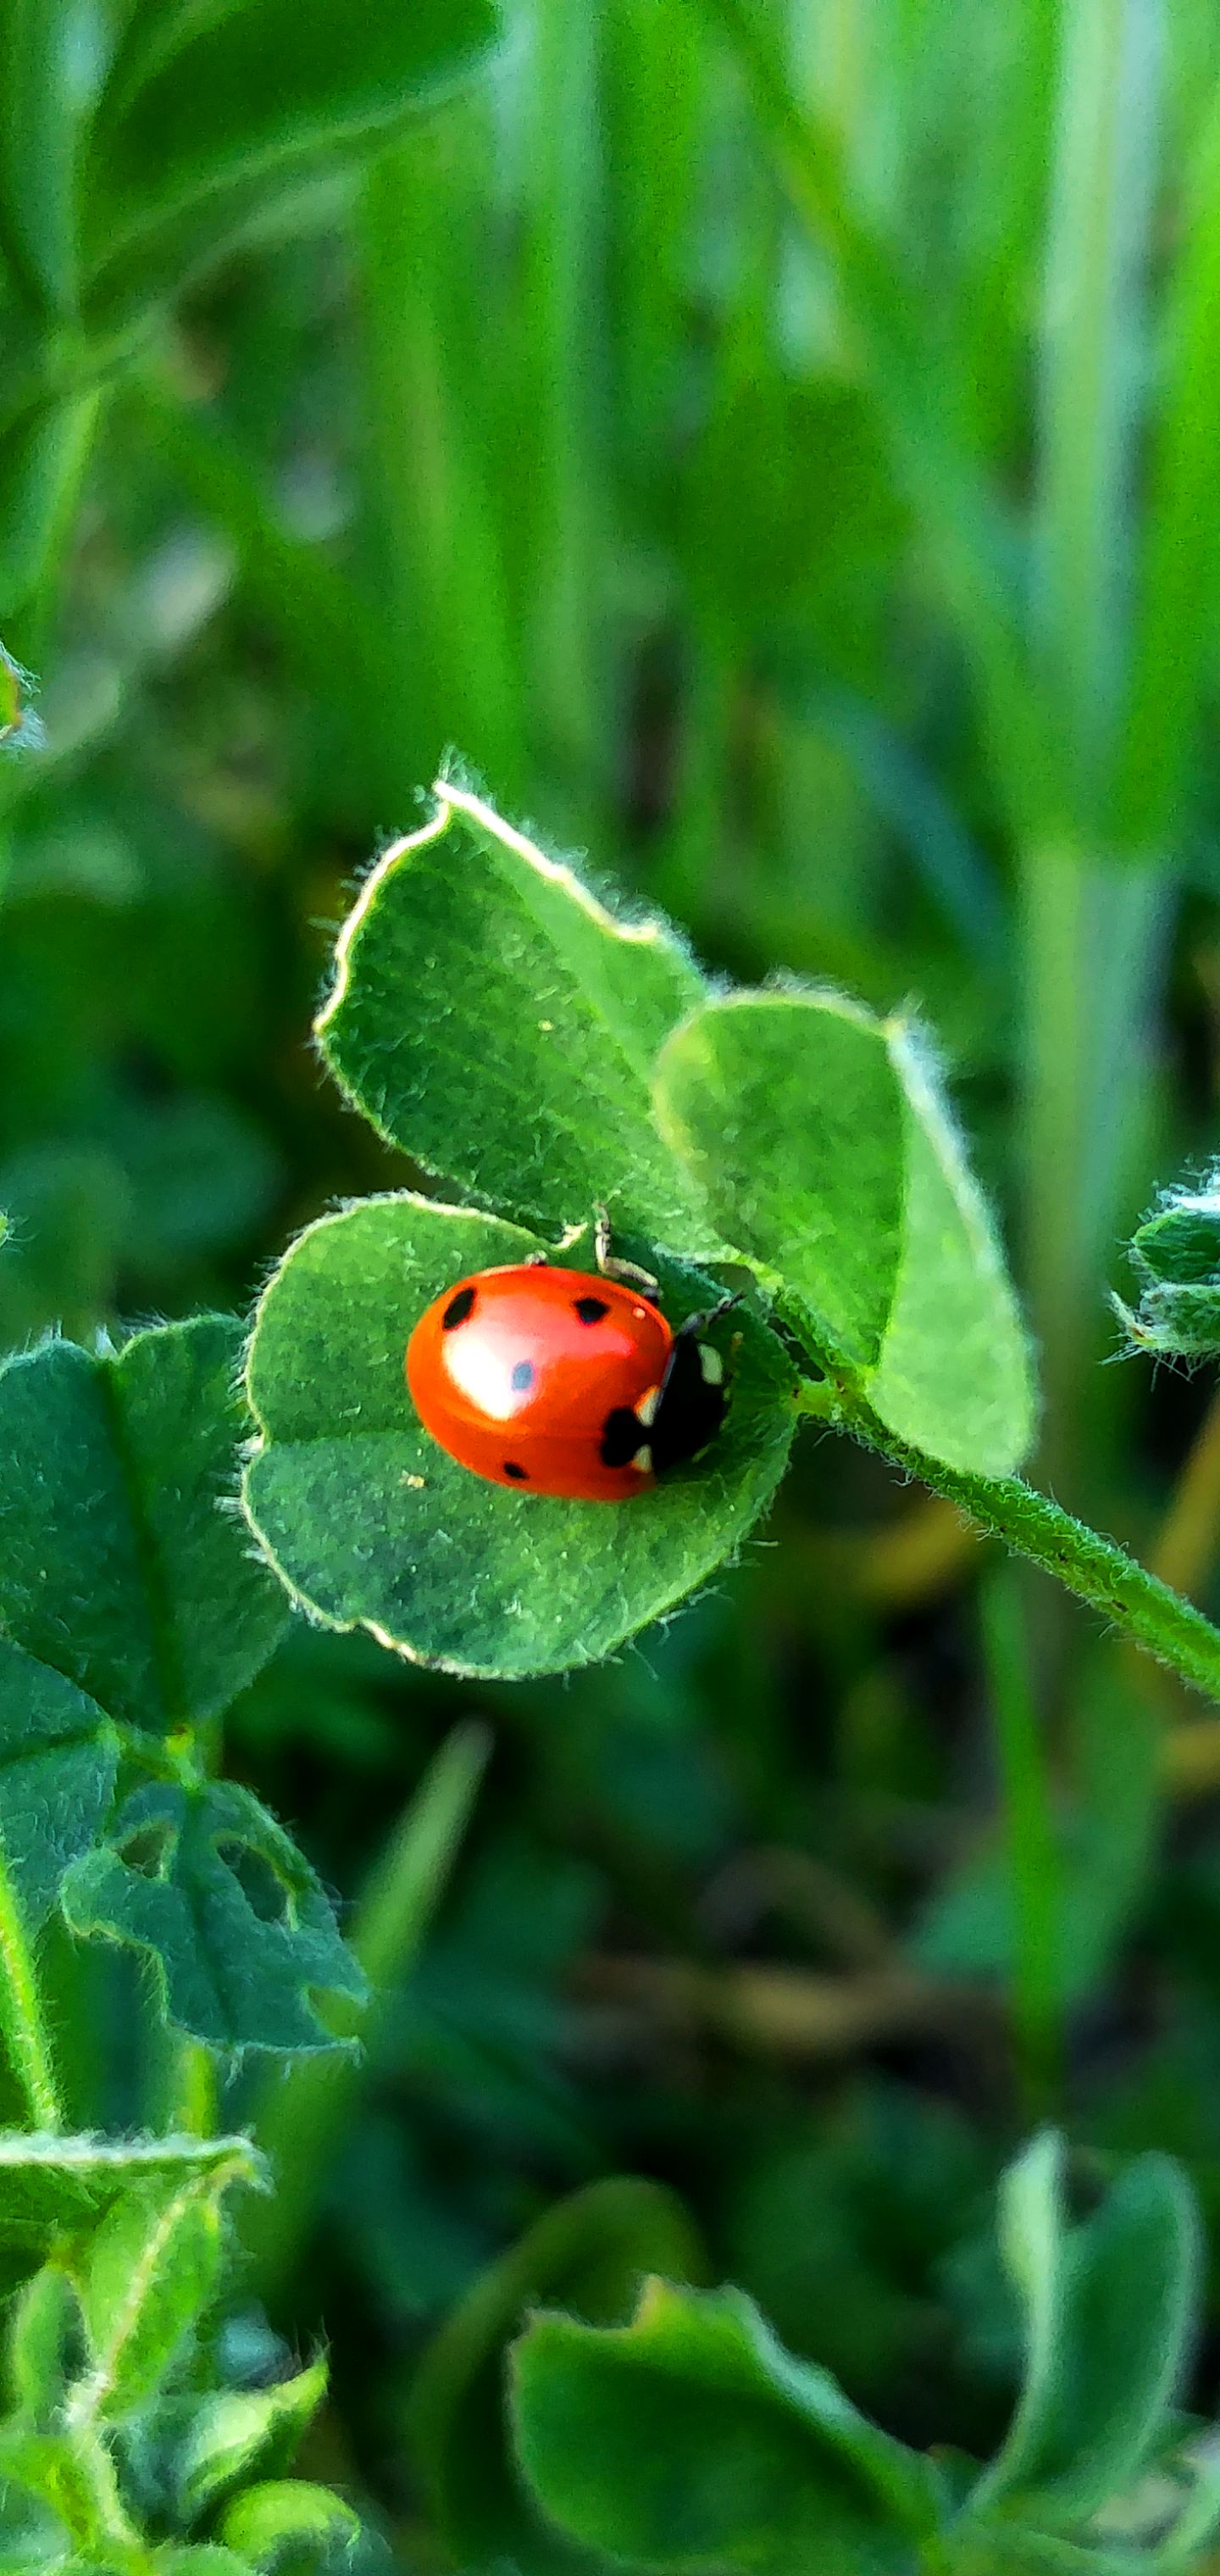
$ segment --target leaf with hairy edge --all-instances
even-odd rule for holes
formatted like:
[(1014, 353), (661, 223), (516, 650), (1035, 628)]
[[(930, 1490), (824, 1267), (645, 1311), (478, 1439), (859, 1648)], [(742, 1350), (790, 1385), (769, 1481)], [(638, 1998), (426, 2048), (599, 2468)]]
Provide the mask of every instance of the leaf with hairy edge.
[(169, 291), (204, 261), (213, 258), (278, 195), (332, 164), (385, 148), (412, 113), (476, 62), (495, 37), (498, 23), (491, 0), (360, 0), (361, 7), (337, 11), (329, 0), (255, 0), (203, 10), (147, 0), (134, 11), (95, 114), (82, 194), (92, 275), (87, 300), (93, 318), (110, 323)]
[(178, 2514), (184, 2524), (193, 2522), (229, 2488), (257, 2467), (263, 2472), (289, 2468), (301, 2438), (327, 2393), (327, 2368), (321, 2358), (290, 2378), (266, 2388), (223, 2390), (182, 2399), (183, 2425), (181, 2439), (174, 2444), (170, 2471)]
[(130, 2192), (117, 2202), (93, 2236), (77, 2272), (90, 2361), (86, 2377), (65, 2401), (68, 2421), (76, 2405), (104, 2418), (123, 2417), (148, 2401), (166, 2377), (216, 2291), (222, 2248), (217, 2188), (207, 2176), (188, 2174), (169, 2195)]
[(305, 2481), (271, 2481), (254, 2485), (237, 2498), (225, 2514), (220, 2528), (225, 2544), (237, 2552), (242, 2563), (258, 2570), (260, 2576), (270, 2576), (285, 2563), (298, 2576), (311, 2576), (311, 2570), (342, 2564), (360, 2530), (359, 2519), (351, 2507), (333, 2491)]
[(61, 2240), (97, 2227), (127, 2194), (169, 2200), (187, 2184), (216, 2191), (235, 2181), (264, 2186), (266, 2169), (250, 2141), (244, 2137), (132, 2139), (36, 2133), (0, 2133), (0, 2245), (18, 2248), (40, 2264)]
[(898, 2576), (911, 2565), (912, 2542), (933, 2532), (940, 2514), (940, 2490), (931, 2465), (858, 2414), (828, 2373), (789, 2356), (745, 2294), (730, 2288), (701, 2294), (652, 2281), (631, 2326), (599, 2330), (558, 2314), (537, 2316), (514, 2347), (511, 2404), (518, 2461), (544, 2512), (575, 2542), (664, 2571), (747, 2569), (788, 2576), (796, 2566), (817, 2567), (820, 2576)]
[(92, 1848), (109, 1809), (117, 1771), (118, 1741), (116, 1731), (96, 1703), (56, 1671), (0, 1637), (0, 1853), (27, 1936), (37, 1932), (55, 1903), (63, 1873), (72, 1860)]
[[(404, 1384), (404, 1350), (417, 1318), (446, 1285), (474, 1269), (527, 1258), (539, 1240), (499, 1221), (404, 1194), (369, 1200), (317, 1223), (293, 1246), (261, 1299), (251, 1344), (247, 1385), (261, 1436), (245, 1477), (244, 1502), (261, 1545), (296, 1594), (335, 1626), (361, 1626), (418, 1661), (472, 1674), (510, 1678), (593, 1662), (683, 1600), (738, 1548), (769, 1499), (786, 1461), (793, 1427), (793, 1372), (777, 1340), (744, 1308), (714, 1329), (726, 1357), (740, 1334), (731, 1414), (705, 1458), (620, 1506), (520, 1494), (478, 1479), (447, 1457), (419, 1425)], [(659, 1272), (664, 1309), (674, 1323), (716, 1298), (708, 1278), (625, 1237), (625, 1250)], [(591, 1244), (565, 1247), (563, 1261), (588, 1268)]]
[(167, 2017), (175, 2027), (217, 2050), (312, 2051), (337, 2044), (318, 2014), (315, 1998), (324, 1994), (363, 2000), (366, 1981), (339, 1933), (332, 1907), (309, 1865), (288, 1834), (250, 1792), (232, 1783), (157, 1783), (138, 1790), (116, 1816), (107, 1844), (74, 1864), (65, 1876), (61, 1900), (68, 1926), (81, 1937), (100, 1936), (144, 1951), (153, 1959)]
[(632, 2310), (643, 2276), (658, 2272), (676, 2281), (705, 2278), (705, 2256), (693, 2223), (674, 2195), (649, 2181), (612, 2177), (592, 2183), (549, 2209), (511, 2250), (479, 2277), (441, 2327), (417, 2371), (411, 2397), (411, 2427), (447, 2545), (459, 2564), (480, 2567), (502, 2559), (530, 2569), (532, 2576), (566, 2576), (575, 2563), (572, 2547), (543, 2526), (514, 2469), (507, 2442), (503, 2402), (504, 2354), (530, 2308), (545, 2301), (596, 2325), (619, 2323)]
[(206, 1317), (138, 1333), (115, 1353), (89, 1353), (68, 1342), (50, 1341), (0, 1367), (0, 1624), (18, 1644), (86, 1691), (112, 1717), (159, 1731), (206, 1720), (222, 1711), (262, 1666), (278, 1642), (288, 1612), (282, 1593), (253, 1557), (241, 1517), (229, 1504), (246, 1419), (235, 1384), (242, 1332), (232, 1318)]
[(622, 921), (605, 910), (570, 868), (548, 857), (477, 798), (442, 780), (433, 819), (420, 831), (392, 845), (369, 878), (339, 940), (335, 986), (317, 1024), (323, 1055), (347, 1095), (381, 1133), (465, 1197), (508, 1218), (554, 1230), (585, 1222), (598, 1199), (623, 1223), (692, 1258), (718, 1250), (693, 1181), (675, 1163), (657, 1131), (649, 1087), (652, 1062), (666, 1035), (700, 1003), (706, 987), (674, 935), (658, 920)]
[(669, 1039), (656, 1066), (656, 1094), (662, 1131), (699, 1177), (716, 1221), (747, 1256), (765, 1263), (775, 1280), (798, 1292), (830, 1349), (861, 1369), (877, 1364), (894, 1295), (902, 1243), (902, 1093), (879, 1025), (869, 1012), (834, 995), (801, 995), (748, 993), (708, 1002)]
[(1064, 2207), (1063, 2146), (1054, 2133), (1042, 2135), (1003, 2180), (1000, 2243), (1022, 2305), (1026, 2348), (1023, 2388), (1006, 2442), (979, 2480), (970, 2508), (979, 2513), (1015, 2496), (1036, 2501), (1037, 2515), (1052, 2527), (1086, 2521), (1116, 2494), (1133, 2486), (1163, 2436), (1192, 2336), (1201, 2267), (1197, 2211), (1185, 2176), (1168, 2158), (1150, 2153), (1134, 2161), (1084, 2223), (1069, 2228)]
[(831, 994), (745, 993), (710, 1001), (668, 1039), (657, 1062), (655, 1085), (661, 1129), (698, 1176), (713, 1219), (784, 1299), (813, 1355), (851, 1379), (887, 1428), (903, 1441), (961, 1470), (998, 1475), (1017, 1466), (1032, 1436), (1032, 1395), (1027, 1344), (999, 1245), (922, 1041), (905, 1020), (882, 1021)]

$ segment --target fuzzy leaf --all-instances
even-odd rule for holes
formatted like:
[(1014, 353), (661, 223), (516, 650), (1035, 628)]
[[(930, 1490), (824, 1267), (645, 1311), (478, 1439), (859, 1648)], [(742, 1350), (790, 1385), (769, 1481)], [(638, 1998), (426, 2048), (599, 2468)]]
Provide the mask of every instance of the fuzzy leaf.
[(359, 8), (338, 12), (325, 0), (229, 0), (205, 9), (144, 0), (134, 12), (94, 119), (90, 160), (82, 197), (89, 218), (93, 311), (109, 320), (167, 291), (249, 225), (266, 201), (333, 162), (383, 148), (417, 107), (477, 60), (497, 32), (490, 0), (363, 0)]
[(74, 1864), (65, 1877), (61, 1903), (70, 1928), (81, 1936), (98, 1935), (147, 1952), (155, 1965), (165, 2013), (175, 2027), (219, 2050), (311, 2051), (335, 2044), (315, 2009), (318, 1993), (363, 1998), (364, 1978), (339, 1933), (330, 1903), (297, 1846), (249, 1791), (229, 1783), (151, 1783), (129, 1798), (116, 1819), (107, 1845)]
[(290, 2467), (298, 2443), (327, 2391), (327, 2366), (319, 2359), (289, 2379), (265, 2388), (220, 2391), (190, 2400), (182, 2440), (175, 2449), (172, 2472), (175, 2497), (182, 2523), (191, 2523), (227, 2489), (255, 2467)]
[(267, 2576), (287, 2564), (295, 2576), (311, 2576), (312, 2570), (326, 2567), (344, 2554), (358, 2534), (360, 2522), (350, 2506), (331, 2490), (303, 2481), (271, 2481), (248, 2488), (227, 2510), (221, 2525), (222, 2539), (246, 2562)]
[(217, 2190), (206, 2175), (190, 2171), (170, 2193), (130, 2191), (114, 2204), (91, 2240), (80, 2279), (82, 2309), (91, 2359), (87, 2383), (91, 2408), (104, 2417), (122, 2417), (148, 2401), (166, 2375), (214, 2294), (222, 2251)]
[(0, 2133), (0, 2245), (20, 2250), (38, 2264), (65, 2238), (79, 2236), (101, 2224), (128, 2197), (135, 2196), (142, 2205), (167, 2203), (185, 2189), (217, 2193), (231, 2183), (261, 2184), (265, 2168), (245, 2137), (134, 2139), (100, 2139), (85, 2135)]
[(1065, 2524), (1085, 2520), (1137, 2479), (1164, 2428), (1191, 2337), (1199, 2271), (1198, 2224), (1190, 2189), (1179, 2169), (1163, 2156), (1146, 2155), (1131, 2165), (1088, 2220), (1074, 2229), (1065, 2225), (1062, 2144), (1050, 2132), (1037, 2139), (1004, 2179), (1000, 2244), (1023, 2307), (1026, 2352), (1023, 2389), (1006, 2443), (980, 2480), (972, 2502), (976, 2511), (1014, 2495), (1037, 2498), (1040, 2518)]
[(544, 2313), (529, 2325), (514, 2350), (512, 2406), (519, 2462), (544, 2511), (576, 2542), (667, 2571), (756, 2570), (786, 2576), (805, 2564), (831, 2576), (895, 2576), (910, 2566), (913, 2539), (936, 2525), (940, 2494), (929, 2464), (859, 2415), (829, 2374), (789, 2356), (746, 2295), (732, 2288), (708, 2293), (675, 2290), (653, 2280), (630, 2327), (605, 2330)]
[(473, 795), (441, 782), (435, 816), (422, 831), (394, 845), (369, 878), (338, 943), (336, 984), (317, 1024), (323, 1054), (348, 1096), (384, 1135), (465, 1198), (515, 1220), (554, 1231), (586, 1221), (595, 1202), (605, 1200), (616, 1220), (679, 1252), (708, 1256), (718, 1249), (693, 1182), (676, 1165), (657, 1131), (649, 1089), (650, 1067), (666, 1035), (704, 998), (703, 980), (670, 931), (658, 921), (625, 922), (607, 912), (570, 869), (547, 857)]
[[(624, 1505), (559, 1501), (484, 1483), (450, 1460), (422, 1430), (405, 1389), (405, 1346), (417, 1318), (448, 1283), (475, 1268), (527, 1258), (538, 1239), (492, 1219), (403, 1195), (370, 1200), (315, 1224), (291, 1249), (261, 1301), (251, 1346), (248, 1386), (262, 1437), (245, 1479), (245, 1505), (261, 1543), (292, 1591), (335, 1626), (360, 1626), (419, 1661), (471, 1674), (513, 1677), (596, 1661), (697, 1588), (737, 1548), (767, 1503), (786, 1460), (792, 1429), (792, 1370), (774, 1337), (745, 1311), (720, 1328), (726, 1353), (739, 1329), (741, 1342), (730, 1418), (705, 1459)], [(627, 1237), (624, 1248), (660, 1272), (665, 1309), (674, 1321), (716, 1297), (710, 1281)], [(588, 1241), (562, 1255), (573, 1267), (589, 1266)]]
[(5, 2359), (7, 2386), (14, 2414), (30, 2429), (51, 2429), (59, 2414), (71, 2372), (71, 2355), (80, 2331), (79, 2311), (69, 2278), (59, 2262), (47, 2262), (22, 2286), (9, 2309)]
[(572, 2548), (543, 2526), (516, 2474), (507, 2449), (503, 2404), (504, 2355), (528, 2308), (542, 2302), (559, 2304), (589, 2323), (618, 2323), (631, 2311), (643, 2276), (660, 2270), (671, 2279), (703, 2278), (704, 2256), (692, 2224), (674, 2195), (647, 2181), (610, 2178), (578, 2190), (546, 2213), (510, 2251), (478, 2278), (435, 2337), (416, 2376), (412, 2396), (412, 2429), (447, 2545), (461, 2564), (480, 2567), (500, 2559), (529, 2567), (532, 2576), (560, 2576), (574, 2565)]
[(747, 993), (709, 1002), (666, 1042), (655, 1072), (662, 1129), (703, 1185), (713, 1219), (741, 1252), (795, 1299), (812, 1353), (851, 1375), (885, 1426), (899, 1438), (962, 1470), (1001, 1475), (1017, 1466), (1032, 1436), (1032, 1395), (1026, 1342), (999, 1246), (929, 1063), (906, 1023), (881, 1021), (831, 995)]
[(868, 1012), (838, 997), (777, 994), (747, 994), (707, 1003), (670, 1039), (659, 1060), (656, 1085), (662, 1129), (696, 1172), (719, 1224), (744, 1253), (765, 1262), (773, 1276), (798, 1292), (830, 1347), (860, 1369), (876, 1365), (894, 1297), (902, 1246), (903, 1094), (879, 1024)]
[(97, 1704), (61, 1674), (0, 1637), (0, 1854), (27, 1933), (36, 1933), (54, 1905), (66, 1866), (92, 1847), (109, 1810), (117, 1768), (117, 1733)]
[[(92, 2537), (95, 2520), (95, 2500), (85, 2464), (80, 2458), (70, 2435), (63, 2432), (37, 2432), (11, 2423), (0, 2427), (0, 2493), (11, 2482), (49, 2510), (68, 2539), (80, 2542)], [(75, 2576), (78, 2568), (92, 2570), (94, 2560), (83, 2557), (67, 2562)], [(66, 2565), (57, 2554), (46, 2561), (53, 2568)]]
[(238, 1514), (221, 1508), (232, 1483), (245, 1418), (233, 1384), (241, 1329), (229, 1318), (207, 1317), (139, 1333), (114, 1354), (90, 1354), (68, 1342), (50, 1341), (0, 1368), (0, 1620), (12, 1639), (87, 1691), (110, 1716), (157, 1730), (205, 1720), (223, 1710), (267, 1660), (283, 1629), (286, 1609), (282, 1594), (252, 1557)]

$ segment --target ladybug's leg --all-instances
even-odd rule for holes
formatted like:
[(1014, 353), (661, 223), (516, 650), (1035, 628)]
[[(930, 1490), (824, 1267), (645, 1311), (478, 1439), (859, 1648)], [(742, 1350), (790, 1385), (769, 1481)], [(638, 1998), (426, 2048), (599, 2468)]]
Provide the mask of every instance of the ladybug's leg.
[(743, 1291), (726, 1295), (711, 1308), (689, 1315), (677, 1329), (675, 1337), (696, 1336), (721, 1316), (743, 1302)]
[(648, 1293), (656, 1293), (658, 1282), (654, 1275), (637, 1266), (614, 1258), (611, 1252), (612, 1233), (609, 1212), (602, 1202), (595, 1204), (595, 1257), (598, 1271), (603, 1275), (640, 1288)]

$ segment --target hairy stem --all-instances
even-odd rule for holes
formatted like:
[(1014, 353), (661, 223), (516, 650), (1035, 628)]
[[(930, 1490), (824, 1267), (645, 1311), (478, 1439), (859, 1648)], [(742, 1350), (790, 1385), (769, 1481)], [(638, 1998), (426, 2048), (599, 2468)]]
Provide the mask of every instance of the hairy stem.
[(8, 1864), (0, 1848), (0, 2024), (15, 2077), (24, 2096), (32, 2127), (39, 2129), (58, 2129), (62, 2124), (62, 2112), (32, 1953), (17, 1905)]
[[(862, 1442), (957, 1505), (975, 1525), (1049, 1573), (1190, 1686), (1220, 1702), (1220, 1631), (1198, 1610), (1133, 1559), (1114, 1541), (1096, 1532), (1018, 1477), (990, 1477), (957, 1470), (897, 1439), (854, 1391), (839, 1391), (837, 1422)], [(827, 1386), (815, 1382), (800, 1398), (800, 1411), (827, 1418)]]

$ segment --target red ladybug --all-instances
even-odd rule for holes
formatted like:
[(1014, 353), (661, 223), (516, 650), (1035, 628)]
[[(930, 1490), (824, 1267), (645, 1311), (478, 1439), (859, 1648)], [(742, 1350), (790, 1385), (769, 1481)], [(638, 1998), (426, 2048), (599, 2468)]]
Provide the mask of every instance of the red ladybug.
[(449, 1455), (484, 1479), (554, 1497), (621, 1502), (649, 1489), (668, 1468), (702, 1454), (720, 1427), (728, 1404), (722, 1357), (698, 1335), (711, 1316), (693, 1316), (675, 1333), (656, 1304), (626, 1279), (531, 1263), (483, 1270), (446, 1289), (416, 1324), (405, 1355), (408, 1387), (425, 1428)]

